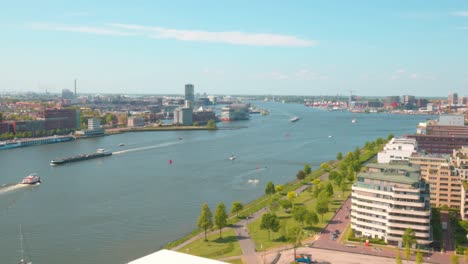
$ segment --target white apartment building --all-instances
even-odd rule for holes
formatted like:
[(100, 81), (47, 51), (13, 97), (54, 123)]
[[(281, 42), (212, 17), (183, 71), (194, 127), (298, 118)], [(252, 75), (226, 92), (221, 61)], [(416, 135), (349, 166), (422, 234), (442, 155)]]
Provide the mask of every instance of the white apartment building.
[(417, 151), (417, 144), (415, 139), (411, 138), (392, 138), (385, 146), (383, 150), (378, 153), (378, 163), (389, 163), (392, 161), (408, 161), (412, 154)]
[(373, 172), (359, 173), (357, 182), (352, 187), (351, 227), (357, 235), (385, 240), (390, 245), (395, 245), (402, 246), (402, 237), (406, 229), (410, 228), (414, 230), (418, 245), (423, 247), (432, 242), (430, 222), (431, 216), (431, 208), (429, 200), (429, 188), (421, 178), (419, 172), (419, 167), (407, 164), (378, 164), (369, 170)]

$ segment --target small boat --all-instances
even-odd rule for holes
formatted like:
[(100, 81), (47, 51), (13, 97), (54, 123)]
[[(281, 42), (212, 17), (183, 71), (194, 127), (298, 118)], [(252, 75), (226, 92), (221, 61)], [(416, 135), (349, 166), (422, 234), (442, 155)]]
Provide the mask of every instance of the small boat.
[(120, 143), (119, 146), (125, 146), (125, 144), (124, 143)]
[(229, 160), (234, 160), (237, 158), (233, 155), (232, 154), (229, 158)]
[(23, 178), (21, 182), (19, 183), (24, 184), (29, 184), (33, 185), (31, 184), (41, 183), (41, 181), (40, 177), (35, 174), (31, 174)]
[(357, 123), (357, 121), (354, 117), (352, 120), (352, 123)]
[(183, 138), (181, 137), (177, 138), (180, 140), (183, 140)]
[(292, 118), (291, 117), (290, 122), (295, 122), (299, 120), (299, 117), (296, 116)]

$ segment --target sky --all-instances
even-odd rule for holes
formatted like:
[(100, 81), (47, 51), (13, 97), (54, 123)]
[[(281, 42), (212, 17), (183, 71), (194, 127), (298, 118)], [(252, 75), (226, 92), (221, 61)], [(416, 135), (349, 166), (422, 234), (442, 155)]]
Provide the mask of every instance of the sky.
[(453, 91), (468, 97), (468, 1), (437, 0), (325, 1), (302, 0), (286, 1), (279, 0), (191, 1), (106, 1), (48, 1), (0, 1), (0, 92), (61, 92), (62, 88), (72, 89), (76, 78), (79, 93), (182, 94), (186, 83), (193, 83), (197, 93), (218, 94), (327, 95), (347, 95), (351, 93), (364, 96), (405, 95), (428, 96), (446, 96)]

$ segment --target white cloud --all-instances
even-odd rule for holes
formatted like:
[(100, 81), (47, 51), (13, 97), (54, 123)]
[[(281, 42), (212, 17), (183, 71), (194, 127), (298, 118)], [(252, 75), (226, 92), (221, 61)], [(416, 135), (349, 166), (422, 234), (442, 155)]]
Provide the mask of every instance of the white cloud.
[(134, 33), (121, 31), (116, 30), (112, 29), (96, 27), (82, 26), (72, 26), (59, 24), (39, 23), (31, 23), (30, 27), (37, 30), (58, 31), (71, 32), (84, 33), (101, 35), (105, 35), (124, 36), (135, 35)]
[(32, 29), (59, 31), (87, 33), (105, 35), (115, 35), (119, 36), (132, 35), (140, 35), (157, 39), (175, 39), (181, 41), (197, 42), (226, 43), (236, 45), (265, 46), (280, 46), (303, 47), (308, 47), (317, 45), (318, 41), (304, 39), (291, 35), (287, 35), (264, 33), (249, 33), (237, 31), (214, 31), (192, 30), (185, 30), (146, 26), (130, 24), (113, 23), (107, 24), (103, 27), (76, 26), (59, 24), (37, 23), (31, 25)]
[(457, 16), (459, 16), (468, 17), (468, 11), (460, 11), (452, 13), (452, 15)]

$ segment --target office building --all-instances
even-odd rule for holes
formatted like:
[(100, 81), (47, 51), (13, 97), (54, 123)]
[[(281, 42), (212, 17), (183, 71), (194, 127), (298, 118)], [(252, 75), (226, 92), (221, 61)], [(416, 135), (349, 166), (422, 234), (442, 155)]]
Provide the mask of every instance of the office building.
[(140, 117), (129, 117), (127, 120), (127, 126), (130, 127), (141, 127), (145, 125), (145, 119)]
[(45, 130), (67, 129), (72, 130), (78, 129), (80, 125), (79, 122), (80, 118), (79, 117), (79, 110), (71, 109), (47, 109), (37, 114), (39, 119), (45, 120)]
[(448, 105), (457, 105), (458, 103), (458, 94), (456, 93), (452, 93), (448, 95)]
[(193, 107), (195, 102), (194, 91), (194, 85), (192, 84), (186, 84), (185, 87), (185, 100), (189, 101), (190, 102), (190, 106)]

